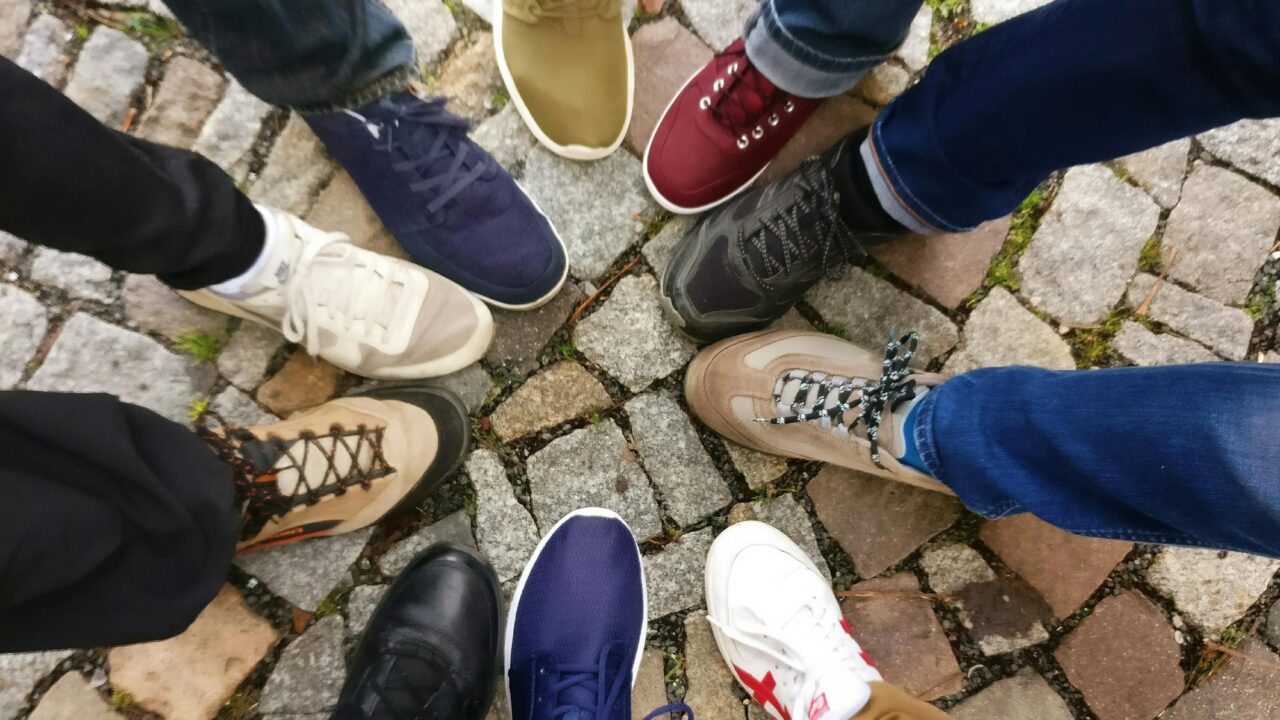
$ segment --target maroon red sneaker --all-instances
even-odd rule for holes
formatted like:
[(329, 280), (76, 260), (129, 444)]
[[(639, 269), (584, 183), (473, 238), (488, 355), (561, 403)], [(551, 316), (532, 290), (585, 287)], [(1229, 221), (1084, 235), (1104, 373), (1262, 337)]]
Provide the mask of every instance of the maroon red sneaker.
[(746, 55), (744, 40), (738, 39), (691, 78), (669, 104), (650, 139), (644, 158), (644, 175), (649, 190), (661, 205), (674, 213), (689, 214), (703, 212), (728, 199), (750, 186), (823, 100), (801, 98), (781, 90), (756, 69)]

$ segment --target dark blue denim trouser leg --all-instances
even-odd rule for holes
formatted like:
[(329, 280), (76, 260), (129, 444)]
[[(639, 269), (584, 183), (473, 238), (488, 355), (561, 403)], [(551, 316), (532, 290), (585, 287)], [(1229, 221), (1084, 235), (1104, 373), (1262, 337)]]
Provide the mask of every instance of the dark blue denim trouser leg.
[(772, 82), (787, 91), (802, 97), (827, 97), (837, 95), (851, 89), (865, 72), (882, 62), (903, 40), (923, 0), (764, 0), (747, 24), (744, 34), (748, 57)]
[(165, 0), (195, 39), (204, 44), (245, 88), (269, 103), (301, 110), (318, 111), (359, 107), (402, 85), (417, 74), (414, 46), (406, 29), (378, 0)]
[(887, 107), (875, 126), (874, 143), (863, 147), (883, 205), (896, 218), (918, 232), (963, 230), (1008, 213), (1053, 170), (1115, 158), (1239, 120), (1280, 115), (1280, 4), (1271, 0), (1061, 0), (983, 32), (936, 57), (922, 81)]
[(1078, 534), (1150, 543), (1190, 545), (1280, 557), (1280, 365), (1238, 363), (1062, 372), (1020, 367), (979, 370), (958, 376), (927, 394), (918, 407), (915, 439), (932, 473), (975, 511), (989, 518), (1028, 511), (1055, 525)]

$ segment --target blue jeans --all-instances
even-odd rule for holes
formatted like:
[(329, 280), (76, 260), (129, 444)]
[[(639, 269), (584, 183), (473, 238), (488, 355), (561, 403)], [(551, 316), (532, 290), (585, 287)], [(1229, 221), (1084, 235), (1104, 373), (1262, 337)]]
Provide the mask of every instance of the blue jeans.
[(749, 59), (770, 81), (792, 94), (813, 98), (835, 96), (852, 88), (865, 72), (882, 62), (904, 39), (922, 0), (764, 0), (748, 22), (743, 34)]
[[(987, 30), (937, 56), (920, 83), (899, 97), (881, 114), (863, 151), (882, 205), (899, 221), (916, 232), (961, 231), (1008, 213), (1053, 170), (1115, 158), (1242, 119), (1280, 116), (1280, 3), (1269, 0), (1060, 0)], [(798, 4), (831, 5), (835, 0), (789, 0)], [(851, 10), (866, 2), (846, 5)]]
[(951, 488), (970, 508), (989, 519), (1026, 511), (1077, 534), (1147, 543), (1189, 545), (1280, 557), (1280, 365), (1238, 363), (1064, 372), (1021, 367), (978, 370), (955, 377), (927, 394), (918, 405), (914, 435), (921, 455), (934, 476)]
[(269, 103), (304, 111), (324, 111), (361, 106), (403, 86), (418, 73), (412, 41), (406, 29), (385, 6), (375, 0), (166, 0), (167, 5), (188, 29), (246, 89)]

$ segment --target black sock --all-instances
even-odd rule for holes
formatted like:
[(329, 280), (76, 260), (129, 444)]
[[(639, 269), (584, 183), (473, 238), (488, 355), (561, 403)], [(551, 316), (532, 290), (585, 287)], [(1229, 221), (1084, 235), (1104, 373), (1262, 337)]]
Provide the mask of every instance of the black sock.
[(859, 148), (868, 135), (869, 127), (864, 127), (847, 136), (836, 148), (832, 174), (836, 188), (840, 195), (841, 216), (855, 233), (897, 235), (909, 233), (908, 229), (890, 216), (883, 208), (876, 194)]

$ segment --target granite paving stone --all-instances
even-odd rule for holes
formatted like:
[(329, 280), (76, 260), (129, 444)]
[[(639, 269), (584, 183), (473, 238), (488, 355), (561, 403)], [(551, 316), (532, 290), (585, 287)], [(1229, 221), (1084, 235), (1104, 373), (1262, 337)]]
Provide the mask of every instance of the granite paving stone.
[(1226, 169), (1198, 163), (1192, 170), (1185, 184), (1181, 201), (1171, 214), (1166, 226), (1163, 243), (1164, 253), (1176, 253), (1169, 270), (1169, 276), (1200, 290), (1204, 295), (1228, 304), (1244, 303), (1250, 291), (1257, 269), (1263, 264), (1275, 243), (1280, 224), (1280, 199), (1264, 188)]
[(580, 322), (574, 332), (574, 341), (579, 350), (613, 377), (635, 392), (643, 390), (655, 380), (669, 376), (694, 356), (694, 346), (690, 341), (676, 332), (663, 314), (657, 281), (649, 275), (630, 275), (617, 282), (612, 294), (598, 310)]
[(39, 349), (48, 327), (48, 312), (34, 296), (14, 286), (0, 284), (0, 312), (8, 319), (0, 333), (0, 389), (12, 389), (21, 379), (28, 365)]
[(1183, 138), (1122, 158), (1120, 162), (1130, 175), (1158, 204), (1167, 209), (1175, 207), (1180, 198), (1191, 145), (1190, 138)]
[(1280, 602), (1275, 602), (1272, 606), (1268, 614), (1267, 625), (1267, 639), (1273, 645), (1280, 646)]
[(641, 217), (655, 210), (643, 183), (640, 161), (626, 152), (615, 153), (604, 159), (589, 163), (576, 162), (557, 157), (539, 145), (529, 154), (522, 183), (557, 229), (566, 246), (571, 273), (582, 279), (599, 279), (620, 254), (641, 236), (644, 226)]
[(662, 652), (652, 648), (645, 648), (642, 654), (640, 666), (632, 693), (632, 720), (643, 720), (650, 711), (667, 703), (664, 660)]
[(1136, 270), (1142, 247), (1156, 230), (1160, 209), (1144, 192), (1121, 181), (1108, 168), (1092, 165), (1074, 168), (1067, 172), (1060, 191), (1035, 234), (1030, 246), (1021, 258), (1018, 268), (1023, 280), (1021, 294), (1033, 304), (1069, 326), (1091, 326), (1102, 320), (1121, 297)]
[(637, 451), (649, 476), (662, 494), (667, 512), (682, 526), (690, 525), (728, 505), (733, 500), (728, 488), (717, 471), (693, 426), (677, 402), (669, 393), (657, 392), (637, 396), (625, 404)]
[(642, 247), (642, 253), (657, 277), (661, 278), (664, 274), (667, 266), (677, 246), (696, 222), (690, 216), (674, 216), (663, 227), (659, 232)]
[(168, 65), (150, 106), (143, 115), (137, 131), (139, 137), (161, 144), (188, 149), (197, 139), (206, 120), (214, 110), (223, 92), (225, 82), (220, 74), (198, 61), (178, 55)]
[(1069, 346), (1055, 330), (1021, 305), (1013, 295), (1003, 288), (994, 288), (974, 310), (964, 328), (962, 340), (958, 349), (948, 360), (945, 368), (948, 373), (958, 374), (979, 368), (1018, 365), (1027, 365), (1060, 370), (1074, 369), (1076, 365)]
[(207, 384), (190, 359), (173, 353), (148, 337), (111, 325), (79, 311), (65, 324), (42, 364), (27, 383), (28, 389), (64, 392), (102, 392), (115, 395), (126, 402), (144, 406), (176, 422), (186, 423), (192, 402), (201, 397)]
[(1038, 591), (1059, 618), (1065, 618), (1075, 612), (1102, 584), (1111, 572), (1128, 554), (1133, 546), (1129, 543), (1074, 535), (1057, 528), (1028, 513), (1002, 518), (986, 523), (978, 536), (1011, 569)]
[(495, 160), (517, 179), (523, 175), (524, 163), (537, 141), (524, 123), (514, 103), (508, 103), (502, 110), (478, 124), (470, 136), (474, 142), (493, 156)]
[(891, 61), (887, 61), (880, 64), (871, 69), (858, 83), (857, 90), (860, 96), (876, 107), (883, 107), (907, 89), (911, 80), (911, 73), (905, 68)]
[(325, 151), (322, 144), (299, 114), (293, 113), (276, 139), (263, 170), (249, 191), (249, 197), (255, 202), (281, 209), (299, 216), (306, 216), (321, 190), (334, 174), (336, 167)]
[(1219, 360), (1209, 350), (1196, 343), (1171, 334), (1155, 334), (1137, 322), (1125, 321), (1114, 339), (1114, 347), (1120, 355), (1140, 366), (1174, 365), (1213, 362)]
[(273, 107), (253, 95), (233, 78), (228, 78), (226, 89), (220, 101), (205, 122), (192, 146), (193, 150), (207, 157), (238, 181), (243, 181), (248, 175), (252, 148), (261, 130), (263, 122)]
[(759, 5), (758, 0), (683, 0), (680, 5), (693, 28), (716, 51), (722, 50), (740, 37), (746, 21)]
[(584, 299), (586, 295), (577, 283), (568, 281), (557, 296), (538, 309), (524, 312), (516, 312), (497, 309), (492, 310), (495, 326), (495, 337), (484, 358), (486, 363), (523, 377), (538, 368), (540, 356), (545, 346)]
[(270, 591), (300, 610), (312, 611), (339, 585), (350, 580), (348, 570), (361, 554), (372, 533), (372, 527), (352, 533), (286, 544), (237, 556), (235, 562), (241, 569), (263, 582)]
[(990, 25), (999, 23), (1048, 4), (1051, 0), (972, 0), (970, 5), (973, 19), (978, 22)]
[(314, 407), (325, 402), (334, 396), (338, 379), (343, 371), (325, 361), (310, 356), (301, 348), (294, 352), (276, 374), (257, 389), (256, 398), (264, 406), (279, 416), (284, 417), (296, 411)]
[(476, 491), (475, 537), (479, 548), (493, 566), (500, 580), (505, 582), (519, 576), (541, 537), (538, 528), (528, 510), (517, 501), (500, 459), (494, 452), (481, 449), (473, 452), (466, 464), (466, 470)]
[[(23, 41), (22, 48), (15, 60), (16, 64), (55, 87), (60, 87), (66, 78), (68, 70), (68, 59), (66, 49), (73, 36), (72, 31), (59, 19), (51, 14), (39, 13), (31, 23)], [(4, 11), (0, 10), (0, 23), (3, 22)]]
[(916, 578), (908, 571), (887, 577), (864, 581), (849, 588), (852, 593), (866, 593), (870, 596), (845, 598), (842, 603), (844, 617), (849, 621), (853, 636), (874, 660), (887, 681), (915, 697), (925, 700), (932, 700), (959, 692), (964, 688), (964, 678), (943, 628), (934, 614), (928, 601), (919, 597), (920, 589)]
[(262, 382), (272, 359), (285, 342), (280, 332), (245, 321), (231, 337), (216, 360), (219, 373), (242, 390), (252, 391)]
[(1277, 690), (1277, 677), (1280, 673), (1280, 658), (1257, 639), (1251, 638), (1245, 640), (1237, 650), (1242, 655), (1234, 657), (1205, 684), (1193, 690), (1179, 700), (1176, 705), (1162, 716), (1162, 720), (1271, 720), (1280, 716), (1280, 694)]
[(745, 447), (725, 438), (724, 444), (734, 466), (743, 476), (749, 487), (753, 490), (763, 486), (785, 474), (788, 468), (787, 459), (767, 454), (754, 449)]
[(951, 720), (1071, 720), (1075, 717), (1066, 703), (1047, 682), (1028, 667), (1011, 677), (998, 681), (952, 708), (949, 712)]
[(772, 498), (752, 502), (751, 508), (757, 520), (773, 526), (787, 536), (809, 555), (823, 575), (830, 579), (830, 570), (818, 547), (812, 519), (792, 494), (783, 494)]
[(20, 715), (27, 704), (27, 699), (37, 683), (52, 672), (62, 661), (71, 655), (71, 651), (46, 651), (40, 652), (9, 654), (0, 654), (0, 677), (4, 678), (4, 682), (0, 684), (0, 720), (12, 720)]
[(1208, 636), (1217, 637), (1248, 610), (1266, 589), (1280, 567), (1280, 560), (1238, 553), (1165, 546), (1161, 550), (1146, 574), (1151, 585), (1171, 598), (1187, 620)]
[(275, 423), (278, 418), (258, 405), (249, 395), (233, 386), (228, 386), (210, 402), (209, 409), (219, 414), (226, 422), (237, 425), (246, 426), (266, 425)]
[[(594, 506), (613, 510), (625, 520), (638, 540), (655, 536), (662, 531), (657, 505), (647, 479), (633, 450), (617, 425), (610, 419), (598, 424), (582, 428), (555, 440), (529, 458), (527, 468), (533, 513), (542, 532), (547, 532), (562, 516), (582, 507)], [(571, 484), (564, 481), (566, 477), (575, 477), (577, 482)]]
[(213, 718), (245, 679), (276, 645), (279, 635), (269, 622), (251, 611), (235, 587), (224, 585), (220, 592), (185, 631), (164, 641), (116, 647), (108, 655), (111, 686), (130, 693), (138, 707), (167, 718)]
[(111, 710), (100, 694), (91, 688), (79, 672), (69, 672), (57, 681), (44, 695), (34, 711), (28, 716), (28, 720), (118, 720), (119, 716)]
[(963, 623), (984, 653), (993, 656), (1013, 652), (1049, 640), (1046, 624), (1052, 621), (1052, 610), (1029, 584), (1013, 576), (998, 576), (974, 549), (958, 543), (927, 548), (919, 561), (927, 574), (930, 585), (935, 592), (953, 597), (948, 602), (956, 607)]
[(1010, 218), (1004, 217), (984, 223), (974, 230), (965, 233), (949, 234), (928, 237), (915, 235), (906, 236), (871, 248), (871, 254), (897, 276), (949, 309), (955, 310), (982, 284), (992, 260), (1002, 247), (1008, 233)]
[(713, 53), (703, 42), (685, 28), (673, 17), (665, 17), (655, 22), (643, 25), (631, 36), (635, 62), (635, 102), (626, 141), (628, 147), (638, 155), (642, 155), (657, 124), (667, 106), (691, 76), (711, 60)]
[(860, 268), (849, 267), (840, 280), (824, 280), (807, 293), (806, 300), (828, 322), (835, 323), (847, 331), (850, 341), (876, 352), (881, 352), (892, 331), (900, 335), (912, 330), (919, 333), (919, 346), (914, 359), (914, 365), (922, 365), (951, 349), (958, 341), (958, 331), (954, 323), (941, 312)]
[(460, 510), (424, 527), (412, 535), (398, 542), (379, 559), (379, 566), (384, 575), (395, 578), (405, 569), (418, 554), (435, 544), (445, 542), (474, 550), (478, 550), (472, 531), (471, 519), (466, 512)]
[(224, 339), (231, 317), (194, 304), (177, 295), (170, 287), (151, 275), (128, 274), (125, 278), (122, 288), (121, 296), (126, 318), (131, 326), (172, 339), (190, 332)]
[(257, 709), (265, 715), (278, 714), (296, 715), (314, 713), (328, 713), (335, 708), (346, 673), (343, 649), (343, 621), (339, 615), (330, 615), (318, 621), (284, 649), (279, 661), (264, 687)]
[(99, 26), (92, 31), (82, 49), (65, 91), (66, 95), (105, 125), (117, 129), (121, 128), (126, 118), (132, 97), (144, 82), (149, 56), (145, 47), (122, 32), (105, 26)]
[(925, 67), (929, 61), (929, 53), (933, 20), (933, 9), (928, 3), (924, 3), (911, 22), (907, 36), (898, 50), (896, 54), (911, 71), (917, 72)]
[(429, 379), (426, 384), (445, 389), (452, 392), (460, 398), (470, 413), (474, 413), (482, 406), (489, 396), (494, 386), (493, 380), (485, 369), (477, 362), (464, 368), (445, 376)]
[(18, 262), (28, 246), (26, 242), (7, 232), (0, 231), (0, 262), (12, 264)]
[(493, 429), (502, 440), (510, 441), (597, 411), (609, 408), (613, 403), (608, 393), (600, 382), (576, 361), (561, 361), (534, 376), (518, 388), (490, 416)]
[(412, 38), (417, 55), (417, 59), (420, 64), (430, 64), (437, 61), (456, 35), (458, 28), (457, 23), (448, 7), (440, 0), (384, 0), (386, 7), (402, 22)]
[(31, 279), (39, 283), (61, 289), (73, 298), (109, 303), (116, 295), (116, 287), (112, 280), (113, 270), (108, 266), (88, 256), (67, 252), (62, 252), (45, 247), (37, 247), (32, 256), (30, 274)]
[(12, 59), (17, 56), (22, 45), (22, 32), (27, 24), (32, 11), (33, 4), (32, 0), (0, 0), (0, 56)]
[(828, 464), (809, 482), (807, 490), (819, 519), (827, 531), (853, 560), (855, 570), (863, 577), (874, 577), (901, 561), (934, 536), (952, 525), (959, 516), (963, 506), (952, 496), (876, 477)]
[(1197, 139), (1211, 154), (1237, 167), (1274, 185), (1280, 185), (1280, 119), (1255, 120), (1247, 119), (1198, 135)]
[(1255, 322), (1246, 311), (1228, 306), (1198, 294), (1190, 292), (1147, 273), (1139, 273), (1130, 285), (1127, 296), (1129, 306), (1136, 309), (1145, 305), (1150, 318), (1163, 324), (1175, 331), (1206, 345), (1228, 359), (1240, 360), (1246, 357)]
[(726, 666), (717, 646), (709, 623), (701, 613), (692, 613), (684, 621), (685, 635), (684, 655), (687, 686), (684, 702), (695, 710), (698, 720), (743, 720), (743, 705), (733, 690), (737, 685)]
[(1154, 717), (1184, 689), (1184, 676), (1180, 666), (1181, 650), (1168, 623), (1159, 609), (1136, 590), (1126, 590), (1101, 602), (1062, 643), (1054, 654), (1070, 682), (1078, 688), (1099, 720), (1125, 720)]
[(805, 123), (791, 140), (787, 143), (761, 175), (758, 183), (770, 183), (796, 170), (803, 162), (824, 152), (851, 133), (869, 124), (875, 118), (877, 111), (864, 101), (848, 95), (839, 95), (824, 102)]
[(448, 110), (473, 122), (479, 122), (489, 115), (494, 106), (495, 93), (503, 86), (497, 65), (492, 36), (487, 30), (473, 34), (468, 41), (460, 42), (450, 55), (443, 60), (438, 70), (429, 82), (432, 94), (448, 98)]
[(364, 585), (354, 588), (349, 595), (347, 603), (347, 612), (346, 633), (348, 638), (353, 640), (361, 636), (378, 605), (391, 587), (388, 583), (383, 585)]
[(325, 231), (343, 233), (356, 246), (395, 258), (408, 259), (408, 256), (386, 229), (353, 180), (345, 170), (338, 169), (333, 175), (312, 205), (305, 218), (308, 223)]
[(650, 619), (657, 619), (670, 614), (699, 606), (704, 603), (704, 584), (698, 580), (704, 576), (706, 559), (713, 540), (711, 527), (696, 532), (683, 534), (675, 541), (667, 544), (660, 552), (643, 556), (643, 562), (648, 594), (648, 609)]

